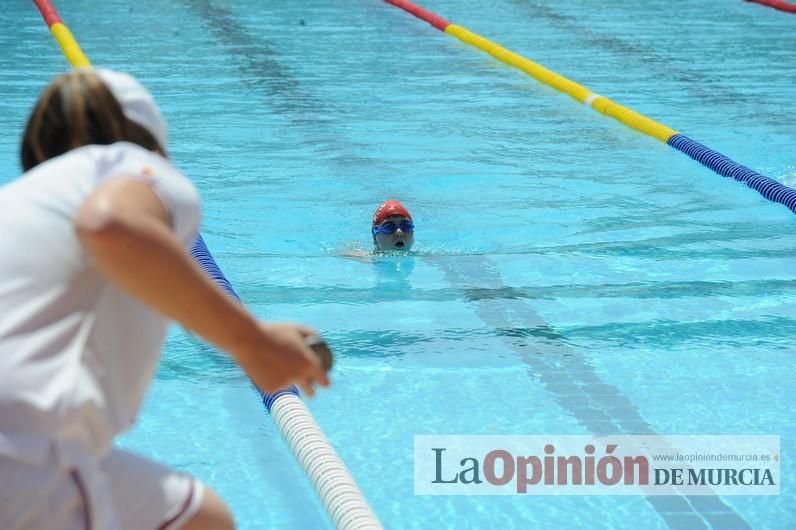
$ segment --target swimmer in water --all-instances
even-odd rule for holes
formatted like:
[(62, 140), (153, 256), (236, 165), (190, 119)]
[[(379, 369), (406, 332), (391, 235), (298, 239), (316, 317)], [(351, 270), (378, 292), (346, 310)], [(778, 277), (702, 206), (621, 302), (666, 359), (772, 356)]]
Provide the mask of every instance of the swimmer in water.
[(414, 241), (414, 226), (411, 215), (408, 211), (399, 201), (390, 199), (379, 206), (374, 214), (372, 222), (372, 233), (376, 252), (395, 251), (409, 251)]

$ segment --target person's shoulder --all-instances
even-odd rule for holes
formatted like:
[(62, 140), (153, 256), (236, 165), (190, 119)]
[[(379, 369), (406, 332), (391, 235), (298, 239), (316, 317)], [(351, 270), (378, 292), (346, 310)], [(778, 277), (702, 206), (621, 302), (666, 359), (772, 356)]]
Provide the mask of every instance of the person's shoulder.
[(101, 175), (123, 165), (127, 162), (135, 162), (142, 163), (147, 162), (160, 163), (157, 158), (165, 159), (135, 144), (127, 142), (118, 142), (113, 144), (105, 145), (92, 144), (72, 149), (63, 154), (45, 161), (32, 169), (29, 173), (48, 173), (54, 171), (61, 173), (67, 168), (80, 168), (80, 174), (96, 173)]
[(350, 242), (338, 247), (335, 252), (336, 255), (345, 258), (363, 262), (370, 262), (373, 256), (373, 252), (365, 249), (360, 246), (359, 242)]
[(32, 183), (40, 180), (57, 179), (63, 179), (66, 174), (71, 178), (75, 178), (79, 175), (85, 175), (93, 172), (92, 168), (96, 167), (98, 160), (98, 154), (94, 148), (98, 148), (102, 146), (91, 145), (72, 149), (58, 156), (51, 158), (40, 163), (25, 173), (24, 178), (20, 181)]
[(171, 167), (171, 163), (166, 159), (157, 153), (153, 152), (134, 143), (124, 141), (120, 141), (109, 145), (100, 146), (96, 145), (92, 146), (87, 146), (94, 149), (97, 154), (102, 156), (102, 158), (110, 161), (133, 160), (152, 163)]
[(101, 175), (110, 176), (127, 173), (148, 175), (153, 177), (187, 179), (185, 175), (166, 158), (157, 153), (130, 142), (118, 142), (105, 146), (90, 146), (99, 149), (96, 153), (99, 164), (98, 170)]

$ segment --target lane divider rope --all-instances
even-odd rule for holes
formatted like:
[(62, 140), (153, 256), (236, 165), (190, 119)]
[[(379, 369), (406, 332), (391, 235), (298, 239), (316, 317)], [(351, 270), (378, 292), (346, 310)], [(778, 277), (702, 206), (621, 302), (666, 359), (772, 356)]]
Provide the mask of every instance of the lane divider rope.
[(734, 179), (757, 191), (768, 200), (782, 204), (796, 214), (796, 191), (769, 177), (760, 174), (662, 124), (617, 103), (604, 96), (594, 93), (585, 87), (485, 38), (451, 22), (408, 0), (383, 0), (388, 3), (405, 11), (463, 42), (489, 54), (504, 63), (520, 70), (539, 81), (568, 95), (577, 101), (638, 131), (666, 143), (722, 176)]
[[(383, 530), (382, 526), (349, 471), (320, 428), (294, 386), (272, 394), (260, 393), (263, 403), (273, 418), (278, 428), (313, 485), (335, 527), (340, 530)], [(191, 255), (200, 266), (230, 297), (241, 300), (214, 260), (200, 235), (191, 250)]]
[(35, 4), (56, 40), (69, 63), (74, 67), (91, 67), (91, 64), (77, 43), (69, 29), (63, 22), (52, 4), (49, 0), (33, 0)]

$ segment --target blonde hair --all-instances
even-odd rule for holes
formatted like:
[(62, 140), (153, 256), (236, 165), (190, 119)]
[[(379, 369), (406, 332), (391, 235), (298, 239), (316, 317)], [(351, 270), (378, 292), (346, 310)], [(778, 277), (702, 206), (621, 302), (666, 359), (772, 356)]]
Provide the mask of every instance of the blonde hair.
[(120, 141), (128, 141), (165, 156), (163, 150), (153, 135), (141, 126), (125, 117), (121, 107), (110, 90), (95, 72), (81, 69), (66, 73), (53, 80), (40, 96), (29, 118), (23, 135), (20, 153), (23, 170), (27, 171), (45, 161), (79, 147), (92, 144), (110, 144)]

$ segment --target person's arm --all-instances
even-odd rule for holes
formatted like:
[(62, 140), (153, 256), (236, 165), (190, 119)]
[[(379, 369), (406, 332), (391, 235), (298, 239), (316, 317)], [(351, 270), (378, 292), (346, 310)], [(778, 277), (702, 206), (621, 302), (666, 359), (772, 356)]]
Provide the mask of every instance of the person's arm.
[(231, 354), (262, 391), (272, 392), (294, 383), (299, 384), (307, 395), (312, 395), (312, 381), (328, 387), (328, 380), (317, 359), (302, 339), (314, 332), (301, 326), (258, 323), (248, 311), (223, 293), (192, 259), (172, 233), (167, 212), (159, 198), (145, 181), (129, 178), (114, 178), (100, 186), (82, 205), (74, 220), (78, 238), (98, 269), (112, 282), (154, 310), (167, 316)]

